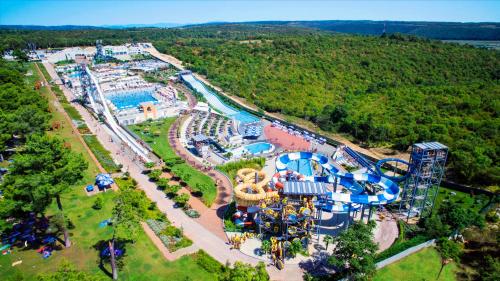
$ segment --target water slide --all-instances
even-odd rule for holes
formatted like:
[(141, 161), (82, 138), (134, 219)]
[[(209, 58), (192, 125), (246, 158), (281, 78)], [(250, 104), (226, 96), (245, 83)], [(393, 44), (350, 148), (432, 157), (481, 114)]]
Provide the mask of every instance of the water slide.
[[(343, 203), (330, 206), (334, 212), (346, 212), (351, 202), (352, 204), (362, 204), (381, 205), (390, 203), (394, 201), (398, 198), (400, 190), (398, 185), (388, 178), (376, 174), (366, 173), (348, 173), (342, 172), (332, 164), (330, 164), (327, 157), (320, 154), (308, 152), (294, 152), (280, 155), (276, 160), (276, 168), (279, 175), (284, 177), (288, 171), (288, 163), (295, 160), (304, 159), (311, 161), (315, 161), (331, 174), (327, 177), (304, 176), (301, 180), (312, 181), (326, 180), (327, 182), (340, 184), (349, 190), (352, 193), (338, 193), (332, 192), (329, 196), (332, 201)], [(357, 182), (365, 182), (377, 185), (383, 188), (383, 193), (372, 195), (362, 194), (364, 188)], [(279, 180), (279, 176), (275, 175), (271, 180), (275, 185)]]
[(278, 196), (278, 191), (266, 190), (263, 188), (266, 187), (271, 179), (265, 172), (256, 170), (251, 168), (245, 168), (238, 170), (237, 175), (243, 182), (234, 188), (234, 195), (238, 206), (254, 206), (258, 204), (261, 200)]
[(193, 88), (204, 96), (208, 103), (217, 110), (228, 116), (237, 115), (239, 111), (227, 105), (223, 102), (213, 93), (209, 90), (199, 81), (191, 74), (185, 74), (181, 75), (182, 79), (186, 82)]
[[(100, 101), (103, 108), (102, 113), (104, 116), (107, 123), (115, 134), (124, 142), (138, 155), (146, 162), (150, 162), (151, 161), (148, 156), (148, 151), (141, 145), (136, 141), (134, 137), (130, 136), (116, 121), (109, 108), (106, 102), (106, 100), (98, 82), (97, 78), (93, 75), (87, 65), (86, 67), (86, 71), (90, 77), (96, 88), (98, 95)], [(93, 105), (96, 112), (100, 112), (97, 107), (96, 103), (92, 94), (88, 95), (91, 100), (91, 105)]]

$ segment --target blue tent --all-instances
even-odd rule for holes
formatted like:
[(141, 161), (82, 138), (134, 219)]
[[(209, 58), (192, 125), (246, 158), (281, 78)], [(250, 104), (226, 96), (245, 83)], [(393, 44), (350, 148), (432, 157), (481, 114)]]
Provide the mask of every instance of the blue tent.
[(110, 185), (114, 183), (114, 181), (110, 175), (108, 174), (101, 174), (103, 173), (96, 175), (96, 180), (95, 182), (97, 186), (101, 189), (109, 187)]

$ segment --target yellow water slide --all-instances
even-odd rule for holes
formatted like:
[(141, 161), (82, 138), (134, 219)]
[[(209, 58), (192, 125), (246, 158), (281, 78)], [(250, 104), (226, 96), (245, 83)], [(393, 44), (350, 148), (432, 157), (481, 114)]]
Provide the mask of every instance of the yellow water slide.
[(278, 196), (278, 191), (266, 191), (269, 181), (271, 180), (271, 176), (267, 175), (265, 172), (250, 168), (244, 168), (237, 171), (237, 175), (243, 181), (234, 188), (234, 194), (237, 205), (246, 207), (251, 206), (258, 205), (261, 200)]

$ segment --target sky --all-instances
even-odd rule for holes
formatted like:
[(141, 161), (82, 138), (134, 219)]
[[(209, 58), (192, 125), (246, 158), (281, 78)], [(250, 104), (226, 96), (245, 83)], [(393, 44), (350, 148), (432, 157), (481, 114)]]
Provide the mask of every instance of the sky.
[(244, 21), (279, 20), (391, 20), (414, 21), (491, 22), (500, 22), (500, 1), (490, 0), (463, 1), (455, 0), (440, 1), (434, 0), (407, 0), (371, 1), (353, 0), (349, 1), (335, 0), (310, 1), (264, 0), (245, 1), (235, 0), (215, 1), (168, 0), (140, 1), (124, 0), (120, 1), (92, 0), (83, 1), (73, 0), (61, 0), (57, 1), (41, 0), (0, 0), (0, 25), (112, 25), (135, 24), (174, 23), (180, 24), (201, 23), (219, 21), (239, 22)]

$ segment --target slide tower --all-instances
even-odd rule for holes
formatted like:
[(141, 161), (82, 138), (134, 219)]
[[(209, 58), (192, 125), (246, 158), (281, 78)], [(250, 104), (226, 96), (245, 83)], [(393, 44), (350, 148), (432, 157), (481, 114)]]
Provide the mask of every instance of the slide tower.
[(448, 152), (448, 147), (438, 142), (427, 142), (425, 143), (418, 143), (413, 145), (410, 158), (410, 166), (406, 180), (403, 189), (401, 199), (399, 203), (399, 211), (406, 216), (407, 220), (412, 217), (420, 217), (425, 216), (431, 213), (438, 193), (440, 184), (445, 172), (445, 168)]

